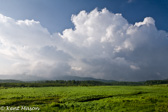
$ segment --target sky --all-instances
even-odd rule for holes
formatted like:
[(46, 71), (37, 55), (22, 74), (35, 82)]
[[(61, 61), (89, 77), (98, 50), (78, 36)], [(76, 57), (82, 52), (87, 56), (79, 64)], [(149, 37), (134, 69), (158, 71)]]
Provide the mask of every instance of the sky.
[(0, 75), (2, 79), (5, 78), (24, 79), (24, 78), (55, 79), (60, 76), (69, 76), (90, 77), (109, 80), (130, 81), (155, 80), (168, 79), (168, 51), (167, 53), (168, 45), (168, 12), (167, 14), (168, 6), (168, 0), (88, 0), (11, 0), (0, 0)]

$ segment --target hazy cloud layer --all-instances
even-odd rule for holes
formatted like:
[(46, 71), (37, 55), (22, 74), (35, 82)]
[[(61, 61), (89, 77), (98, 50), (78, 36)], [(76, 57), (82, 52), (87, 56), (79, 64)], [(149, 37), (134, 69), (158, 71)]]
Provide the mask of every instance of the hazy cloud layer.
[(65, 29), (63, 32), (59, 33), (50, 34), (46, 28), (42, 27), (38, 21), (30, 20), (15, 20), (0, 14), (0, 74), (5, 75), (16, 75), (16, 74), (29, 76), (33, 76), (52, 79), (53, 78), (62, 75), (73, 75), (107, 79), (118, 80), (138, 80), (161, 79), (168, 78), (168, 33), (157, 29), (153, 18), (149, 17), (144, 18), (144, 21), (133, 24), (129, 24), (125, 18), (120, 14), (115, 14), (105, 9), (104, 8), (101, 12), (96, 9), (88, 13), (82, 10), (78, 15), (72, 15), (71, 19), (76, 28), (72, 29)]

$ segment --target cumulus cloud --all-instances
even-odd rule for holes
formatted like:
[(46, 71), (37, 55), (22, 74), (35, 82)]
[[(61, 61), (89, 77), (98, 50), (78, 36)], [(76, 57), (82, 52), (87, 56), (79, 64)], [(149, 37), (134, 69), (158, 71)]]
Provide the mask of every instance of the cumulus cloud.
[(96, 9), (88, 13), (85, 10), (76, 15), (72, 15), (71, 20), (75, 27), (74, 29), (66, 29), (61, 33), (50, 34), (47, 29), (41, 26), (40, 22), (32, 20), (15, 20), (0, 14), (0, 62), (1, 60), (0, 69), (0, 74), (8, 75), (17, 74), (24, 74), (46, 78), (51, 78), (61, 75), (73, 75), (107, 79), (118, 80), (131, 80), (131, 81), (155, 79), (163, 79), (168, 78), (168, 51), (167, 53), (168, 45), (167, 32), (156, 28), (154, 19), (150, 17), (146, 17), (142, 22), (137, 22), (134, 24), (130, 24), (122, 15), (122, 14), (110, 12), (105, 8), (100, 11)]
[(2, 63), (0, 65), (2, 69), (0, 70), (0, 74), (11, 75), (22, 74), (35, 75), (39, 76), (46, 77), (50, 76), (50, 72), (54, 71), (56, 66), (57, 68), (61, 65), (59, 64), (58, 66), (58, 63), (62, 63), (70, 59), (72, 57), (63, 51), (58, 50), (55, 44), (55, 40), (52, 36), (47, 30), (46, 28), (42, 27), (38, 21), (30, 20), (15, 20), (11, 18), (7, 17), (3, 15), (0, 15), (0, 55)]

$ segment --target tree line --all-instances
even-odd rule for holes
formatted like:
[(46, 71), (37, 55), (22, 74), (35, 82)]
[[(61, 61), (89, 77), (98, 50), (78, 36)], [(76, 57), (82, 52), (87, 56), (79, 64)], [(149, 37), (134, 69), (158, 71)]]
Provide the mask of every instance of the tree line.
[(47, 81), (42, 81), (26, 82), (8, 82), (0, 83), (0, 87), (47, 87), (64, 86), (107, 86), (105, 85), (110, 86), (115, 85), (132, 86), (149, 85), (164, 84), (168, 84), (168, 80), (150, 80), (142, 82), (137, 82), (117, 81), (107, 82), (95, 81), (91, 80), (85, 81), (67, 80), (59, 80), (51, 81), (53, 80), (49, 80)]

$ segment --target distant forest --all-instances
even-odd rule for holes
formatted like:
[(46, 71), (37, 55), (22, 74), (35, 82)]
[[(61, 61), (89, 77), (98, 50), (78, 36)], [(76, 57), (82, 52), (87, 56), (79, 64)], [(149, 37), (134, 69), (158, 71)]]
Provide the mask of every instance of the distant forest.
[(110, 86), (115, 85), (132, 86), (149, 85), (164, 84), (168, 84), (168, 80), (150, 80), (142, 82), (132, 82), (116, 81), (109, 82), (99, 81), (89, 80), (83, 81), (69, 80), (65, 81), (67, 80), (63, 80), (47, 81), (37, 81), (27, 82), (12, 80), (0, 80), (0, 87), (46, 87), (63, 86), (107, 86), (105, 85)]

